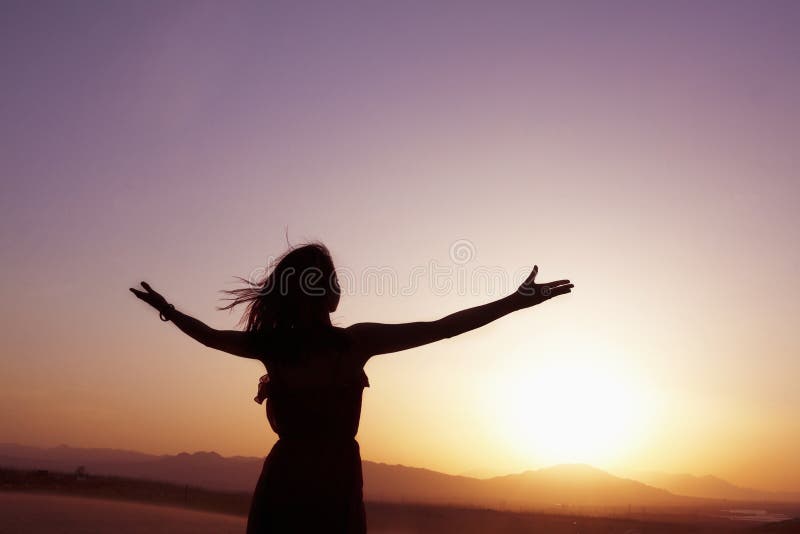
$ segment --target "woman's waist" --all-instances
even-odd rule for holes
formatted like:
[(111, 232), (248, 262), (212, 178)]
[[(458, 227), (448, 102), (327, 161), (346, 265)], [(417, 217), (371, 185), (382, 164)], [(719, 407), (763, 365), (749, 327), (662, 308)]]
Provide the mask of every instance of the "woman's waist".
[(294, 440), (343, 441), (351, 441), (355, 439), (359, 428), (360, 414), (357, 410), (348, 413), (300, 411), (273, 409), (268, 405), (267, 417), (271, 427), (279, 437)]
[(340, 446), (358, 448), (358, 444), (355, 435), (349, 434), (310, 432), (280, 432), (278, 435), (278, 442), (286, 444), (309, 446)]

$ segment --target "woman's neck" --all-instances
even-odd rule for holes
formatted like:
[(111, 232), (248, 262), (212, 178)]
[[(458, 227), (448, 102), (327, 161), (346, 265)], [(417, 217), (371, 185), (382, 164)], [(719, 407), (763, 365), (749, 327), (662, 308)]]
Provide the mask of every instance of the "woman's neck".
[(310, 330), (318, 328), (322, 328), (331, 327), (332, 325), (329, 313), (323, 313), (318, 315), (306, 314), (299, 316), (295, 322), (295, 327), (306, 330)]

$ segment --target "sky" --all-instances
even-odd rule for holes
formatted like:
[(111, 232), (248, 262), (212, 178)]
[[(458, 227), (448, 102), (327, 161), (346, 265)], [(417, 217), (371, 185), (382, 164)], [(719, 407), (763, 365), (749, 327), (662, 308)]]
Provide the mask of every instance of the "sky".
[(46, 446), (114, 447), (161, 454), (213, 450), (225, 455), (265, 455), (275, 440), (254, 397), (263, 364), (214, 351), (190, 340), (127, 291), (144, 279), (180, 309), (218, 328), (235, 328), (242, 310), (217, 312), (223, 290), (262, 268), (290, 243), (326, 242), (343, 277), (344, 295), (334, 323), (425, 321), (502, 297), (537, 263), (541, 281), (570, 278), (574, 293), (517, 313), (461, 337), (370, 360), (359, 438), (363, 458), (455, 473), (502, 474), (579, 461), (614, 472), (648, 470), (715, 475), (756, 488), (800, 491), (800, 333), (798, 215), (800, 134), (800, 4), (777, 2), (436, 2), (3, 2), (0, 8), (0, 240), (4, 262), (0, 288), (0, 441)]

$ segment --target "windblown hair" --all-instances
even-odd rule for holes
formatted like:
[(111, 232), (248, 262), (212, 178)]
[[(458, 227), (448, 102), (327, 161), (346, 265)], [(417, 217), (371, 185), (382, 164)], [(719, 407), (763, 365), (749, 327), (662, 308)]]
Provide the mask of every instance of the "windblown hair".
[(249, 280), (236, 276), (246, 287), (223, 291), (231, 302), (227, 306), (218, 307), (219, 310), (231, 310), (242, 303), (247, 307), (239, 322), (240, 326), (244, 323), (246, 331), (259, 333), (286, 332), (300, 328), (301, 320), (305, 319), (305, 327), (318, 321), (322, 324), (321, 319), (329, 313), (328, 306), (331, 292), (339, 292), (339, 287), (335, 282), (334, 265), (329, 251), (322, 243), (313, 242), (291, 247), (269, 267), (267, 274), (260, 280)]

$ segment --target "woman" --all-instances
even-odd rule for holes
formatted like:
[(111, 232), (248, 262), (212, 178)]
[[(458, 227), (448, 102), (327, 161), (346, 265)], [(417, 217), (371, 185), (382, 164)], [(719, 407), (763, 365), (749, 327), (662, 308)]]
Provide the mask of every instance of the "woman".
[(266, 401), (267, 419), (279, 438), (265, 460), (251, 503), (246, 533), (366, 533), (359, 446), (355, 438), (358, 429), (363, 388), (369, 385), (363, 367), (372, 356), (409, 349), (473, 330), (514, 311), (526, 308), (571, 291), (573, 285), (567, 280), (536, 284), (537, 266), (515, 293), (490, 303), (454, 313), (439, 320), (401, 324), (359, 323), (346, 328), (332, 326), (329, 314), (338, 308), (340, 289), (331, 256), (323, 244), (312, 243), (288, 250), (264, 279), (239, 289), (227, 291), (232, 301), (224, 310), (246, 303), (245, 330), (216, 330), (181, 312), (143, 281), (144, 291), (129, 288), (135, 295), (157, 309), (162, 320), (173, 322), (180, 330), (207, 346), (239, 356), (261, 360), (267, 372), (260, 380), (256, 402)]

